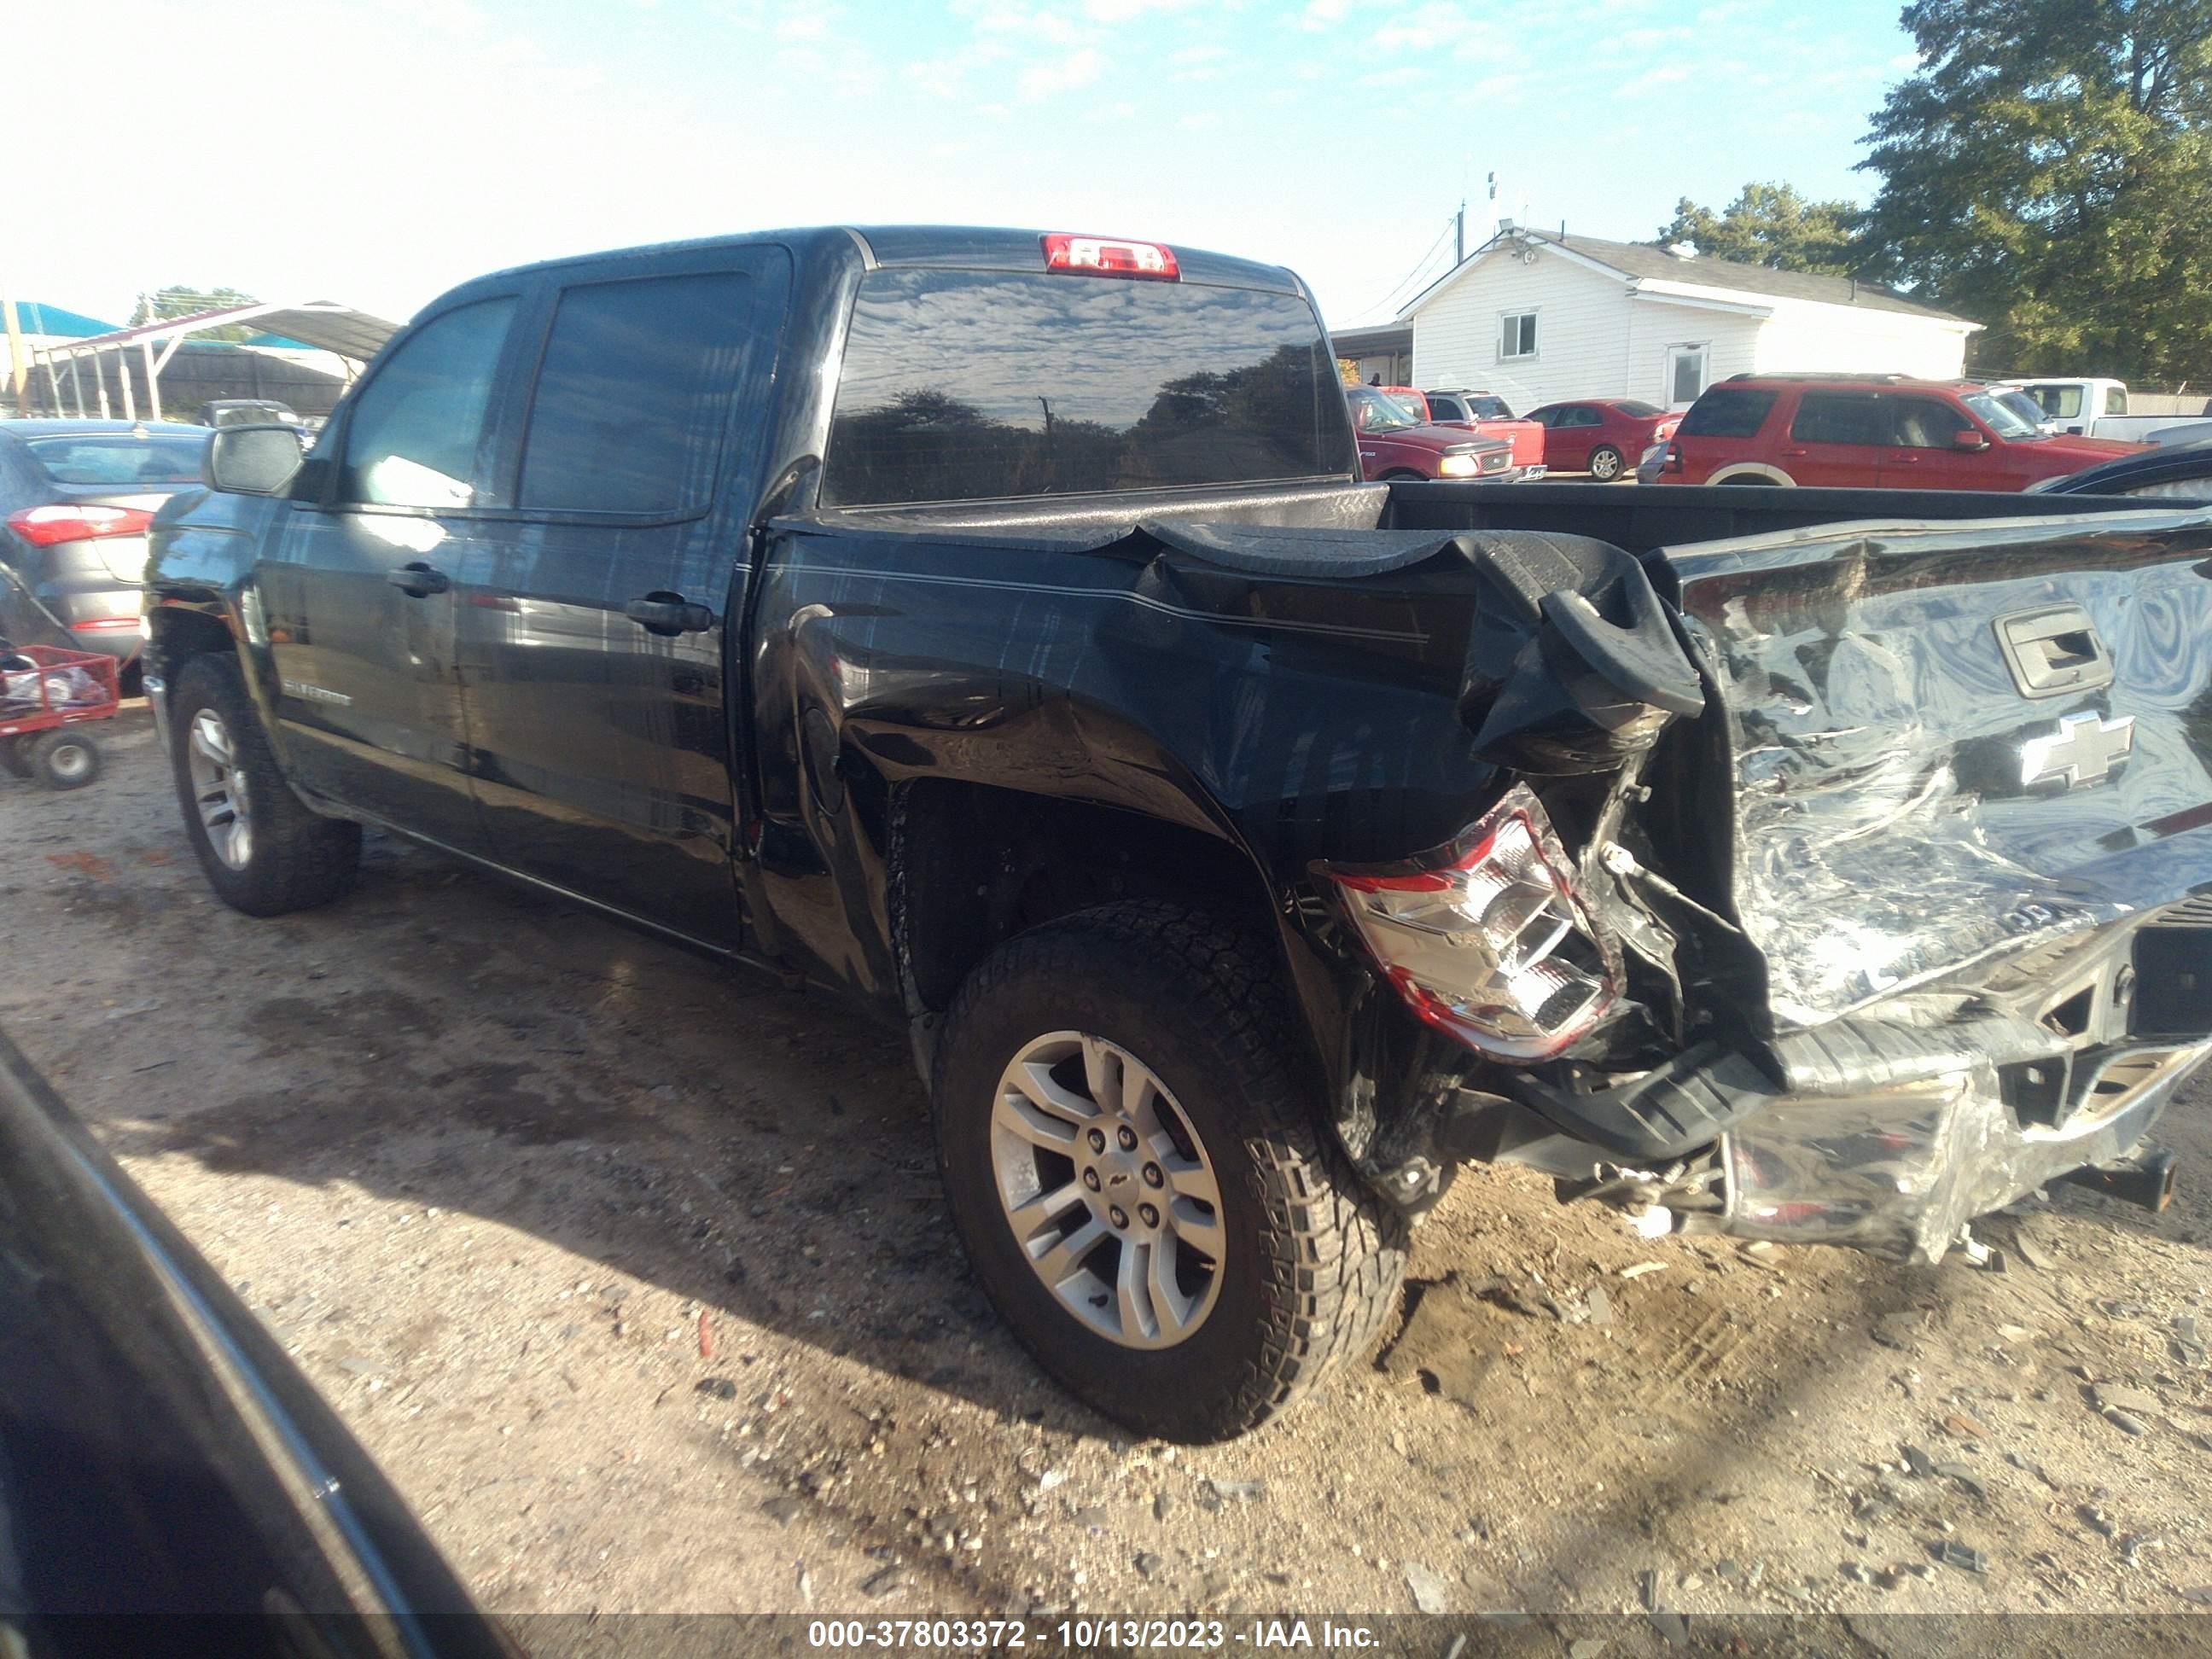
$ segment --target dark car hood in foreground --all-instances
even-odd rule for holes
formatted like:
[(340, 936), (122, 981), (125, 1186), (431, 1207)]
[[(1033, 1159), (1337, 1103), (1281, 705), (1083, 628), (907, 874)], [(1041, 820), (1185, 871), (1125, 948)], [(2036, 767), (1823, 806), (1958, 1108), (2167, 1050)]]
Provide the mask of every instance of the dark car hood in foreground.
[[(386, 1481), (256, 1320), (96, 1144), (4, 1036), (0, 1037), (0, 1627), (29, 1656), (92, 1651), (452, 1655), (512, 1659), (516, 1650), (483, 1618)], [(85, 1614), (135, 1620), (106, 1631)], [(287, 1632), (270, 1614), (303, 1622)]]

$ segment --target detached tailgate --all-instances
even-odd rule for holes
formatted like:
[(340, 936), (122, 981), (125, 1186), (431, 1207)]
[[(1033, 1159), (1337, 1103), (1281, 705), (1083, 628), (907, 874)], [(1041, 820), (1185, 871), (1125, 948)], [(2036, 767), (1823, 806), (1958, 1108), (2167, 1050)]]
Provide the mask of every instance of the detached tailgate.
[(1855, 524), (1663, 551), (1691, 639), (1717, 684), (1729, 786), (1709, 807), (1737, 916), (1765, 961), (1773, 1028), (1815, 1026), (1937, 979), (1971, 989), (1979, 972), (2064, 935), (2087, 933), (2212, 887), (2212, 514), (2151, 512), (1962, 523)]

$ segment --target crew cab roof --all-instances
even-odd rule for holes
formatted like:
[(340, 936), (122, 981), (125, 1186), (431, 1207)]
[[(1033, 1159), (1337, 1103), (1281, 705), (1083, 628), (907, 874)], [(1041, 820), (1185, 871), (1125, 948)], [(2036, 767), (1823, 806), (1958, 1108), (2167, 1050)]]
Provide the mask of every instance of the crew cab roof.
[[(476, 282), (506, 281), (582, 264), (678, 252), (773, 244), (815, 253), (842, 244), (865, 268), (947, 268), (1042, 272), (1042, 231), (1008, 228), (914, 225), (861, 227), (837, 226), (778, 229), (601, 251), (488, 272)], [(1300, 281), (1286, 268), (1173, 244), (1183, 282), (1302, 294)]]

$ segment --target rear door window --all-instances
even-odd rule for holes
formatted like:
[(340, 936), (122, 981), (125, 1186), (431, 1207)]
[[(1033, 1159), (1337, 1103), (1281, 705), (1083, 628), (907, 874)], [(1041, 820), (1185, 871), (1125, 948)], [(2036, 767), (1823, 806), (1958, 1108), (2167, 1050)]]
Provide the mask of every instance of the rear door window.
[(1779, 394), (1772, 389), (1717, 388), (1705, 392), (1686, 412), (1678, 429), (1678, 437), (1748, 438), (1757, 435)]
[(1872, 392), (1808, 391), (1802, 396), (1790, 429), (1790, 437), (1796, 442), (1878, 447), (1890, 441), (1887, 425), (1881, 399)]
[(1180, 283), (1139, 282), (1025, 273), (884, 269), (864, 278), (853, 313), (828, 446), (822, 499), (833, 507), (966, 501), (1349, 475), (1354, 464), (1344, 388), (1312, 307), (1297, 294)]
[(517, 506), (524, 511), (581, 511), (650, 516), (696, 512), (709, 503), (731, 408), (751, 337), (751, 283), (740, 272), (714, 272), (578, 285), (562, 293), (539, 369), (526, 437)]
[(460, 307), (435, 318), (401, 343), (360, 393), (349, 422), (340, 495), (347, 502), (449, 509), (467, 507), (474, 502), (477, 452), (496, 368), (516, 304), (504, 296)]

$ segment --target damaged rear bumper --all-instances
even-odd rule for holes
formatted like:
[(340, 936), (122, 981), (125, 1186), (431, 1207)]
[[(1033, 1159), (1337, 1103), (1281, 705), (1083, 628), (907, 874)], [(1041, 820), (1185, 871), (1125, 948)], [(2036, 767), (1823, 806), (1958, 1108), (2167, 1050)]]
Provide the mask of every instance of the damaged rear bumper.
[(1721, 1210), (1684, 1216), (1685, 1229), (1781, 1242), (1840, 1243), (1923, 1263), (1939, 1260), (1972, 1219), (2086, 1166), (2108, 1165), (2136, 1148), (2178, 1091), (2212, 1054), (2212, 1040), (2189, 1045), (2134, 1043), (2103, 1057), (2085, 1083), (2081, 1108), (2057, 1126), (2022, 1121), (2020, 1104), (1996, 1065), (1978, 1060), (1932, 1078), (1844, 1095), (1801, 1096), (1774, 1100), (1731, 1129), (1720, 1142)]

